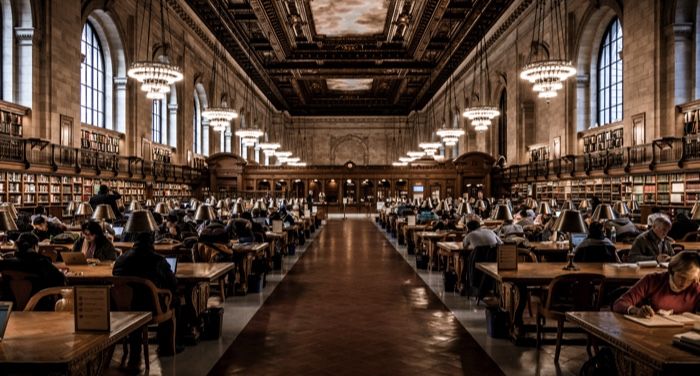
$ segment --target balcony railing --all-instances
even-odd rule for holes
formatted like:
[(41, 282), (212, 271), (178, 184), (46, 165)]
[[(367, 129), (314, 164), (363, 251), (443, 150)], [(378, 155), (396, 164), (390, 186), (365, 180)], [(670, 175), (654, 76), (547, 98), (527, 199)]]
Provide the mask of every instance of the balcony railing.
[(79, 175), (83, 169), (93, 169), (96, 175), (109, 174), (116, 176), (121, 173), (127, 173), (131, 177), (145, 178), (147, 176), (152, 176), (154, 180), (167, 181), (191, 181), (199, 179), (206, 172), (207, 168), (205, 163), (201, 163), (194, 167), (177, 165), (161, 162), (146, 162), (137, 157), (127, 157), (116, 154), (52, 144), (45, 140), (30, 138), (17, 138), (0, 135), (0, 162), (12, 162), (24, 164), (24, 168), (28, 169), (34, 166), (49, 166), (54, 172), (61, 168), (72, 168)]

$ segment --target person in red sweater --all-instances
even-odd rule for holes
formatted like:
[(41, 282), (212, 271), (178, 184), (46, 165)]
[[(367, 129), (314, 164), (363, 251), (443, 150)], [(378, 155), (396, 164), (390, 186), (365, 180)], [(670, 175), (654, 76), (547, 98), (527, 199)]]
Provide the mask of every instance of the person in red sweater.
[(689, 312), (697, 312), (700, 308), (700, 285), (698, 281), (700, 276), (700, 254), (696, 252), (684, 251), (672, 257), (667, 272), (650, 274), (644, 277), (614, 303), (613, 310), (618, 313), (632, 315), (640, 317), (651, 317), (659, 310), (673, 310), (674, 315)]

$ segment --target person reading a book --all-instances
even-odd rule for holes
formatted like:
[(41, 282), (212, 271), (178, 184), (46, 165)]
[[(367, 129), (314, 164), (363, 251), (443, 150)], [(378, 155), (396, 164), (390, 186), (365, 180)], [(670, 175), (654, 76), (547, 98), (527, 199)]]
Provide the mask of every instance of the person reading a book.
[(671, 222), (666, 217), (660, 216), (655, 219), (651, 228), (638, 236), (633, 243), (628, 258), (629, 262), (649, 261), (666, 262), (675, 254), (672, 246), (673, 240), (667, 236), (671, 228)]
[(688, 312), (697, 312), (700, 308), (700, 285), (698, 281), (700, 277), (700, 254), (692, 251), (682, 251), (671, 258), (667, 272), (646, 275), (616, 301), (613, 306), (613, 312), (647, 318), (651, 317), (660, 310), (671, 311), (675, 314), (680, 314)]

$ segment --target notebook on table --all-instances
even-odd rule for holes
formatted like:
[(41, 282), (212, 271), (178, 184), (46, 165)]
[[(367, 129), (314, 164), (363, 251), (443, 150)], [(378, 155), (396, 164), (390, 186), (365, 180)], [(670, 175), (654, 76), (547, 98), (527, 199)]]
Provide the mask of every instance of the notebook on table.
[(88, 263), (86, 256), (81, 252), (61, 252), (61, 256), (66, 266), (73, 265), (87, 265)]
[(649, 318), (642, 318), (634, 316), (628, 315), (624, 315), (625, 318), (647, 327), (680, 327), (684, 326), (684, 324), (659, 315), (655, 315)]
[(0, 301), (0, 343), (4, 337), (4, 334), (7, 327), (7, 324), (9, 320), (12, 309), (12, 302)]

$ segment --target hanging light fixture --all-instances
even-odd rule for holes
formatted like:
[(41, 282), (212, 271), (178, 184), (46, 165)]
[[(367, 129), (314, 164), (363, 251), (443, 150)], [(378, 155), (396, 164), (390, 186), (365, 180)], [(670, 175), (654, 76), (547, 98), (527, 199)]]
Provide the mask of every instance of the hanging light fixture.
[(426, 153), (423, 151), (411, 151), (407, 152), (408, 157), (412, 158), (413, 159), (418, 159), (424, 156), (425, 156)]
[(274, 156), (277, 149), (278, 149), (282, 146), (279, 143), (263, 142), (259, 143), (258, 142), (258, 146), (266, 156)]
[[(146, 59), (132, 63), (127, 72), (128, 77), (135, 79), (141, 83), (141, 90), (146, 92), (146, 97), (150, 99), (164, 99), (166, 94), (170, 92), (171, 85), (182, 80), (184, 76), (180, 67), (169, 63), (163, 59), (160, 61), (152, 60)], [(146, 2), (144, 1), (141, 24), (141, 31), (137, 47), (137, 51), (145, 51), (146, 57), (151, 49), (150, 40), (151, 33), (150, 32), (152, 16), (151, 7), (152, 2), (148, 1), (148, 10), (146, 10)], [(160, 0), (161, 30), (161, 46), (163, 46), (164, 55), (167, 57), (168, 51), (173, 45), (168, 22), (167, 11), (162, 0)], [(141, 45), (141, 39), (145, 33), (147, 40), (145, 49)], [(166, 28), (167, 26), (170, 43), (166, 44)], [(145, 20), (148, 16), (148, 26), (145, 30)]]
[[(520, 75), (521, 79), (525, 79), (533, 84), (533, 91), (537, 92), (539, 98), (549, 99), (557, 96), (557, 91), (562, 89), (565, 81), (576, 74), (576, 69), (568, 58), (566, 43), (567, 31), (564, 17), (567, 13), (565, 0), (536, 0), (535, 24), (534, 25), (530, 51), (527, 62)], [(551, 30), (547, 33), (545, 26), (545, 13), (547, 1), (550, 1)], [(545, 34), (551, 35), (550, 48), (548, 52), (541, 46), (545, 45)]]
[(487, 54), (483, 38), (481, 44), (477, 51), (476, 61), (474, 63), (474, 73), (471, 94), (471, 100), (474, 104), (466, 108), (462, 115), (469, 120), (476, 131), (486, 131), (491, 124), (492, 120), (500, 115), (500, 111), (496, 107), (488, 105), (487, 99), (482, 100), (481, 98), (488, 98), (489, 93), (491, 92), (489, 74), (489, 70)]
[(393, 161), (392, 166), (397, 167), (401, 167), (406, 166), (409, 164), (405, 162), (394, 162)]
[(415, 160), (414, 158), (408, 157), (401, 157), (400, 156), (399, 161), (405, 163), (409, 163)]
[[(245, 129), (240, 129), (235, 132), (235, 135), (240, 138), (241, 143), (246, 147), (255, 146), (259, 138), (265, 134), (255, 127), (254, 121), (253, 119), (249, 119), (252, 124), (251, 128)], [(245, 101), (252, 118), (254, 111), (257, 116), (257, 109), (254, 105), (253, 100), (253, 85), (251, 77), (248, 76), (246, 95)], [(250, 48), (248, 52), (249, 56), (253, 56), (252, 47), (249, 46)], [(250, 72), (254, 71), (254, 68), (251, 63), (248, 68)], [(250, 27), (248, 24), (248, 32), (250, 35)]]
[[(465, 134), (464, 130), (455, 128), (453, 128), (452, 120), (453, 116), (452, 115), (453, 105), (452, 101), (454, 96), (454, 84), (452, 75), (448, 78), (445, 93), (447, 97), (444, 101), (443, 116), (446, 116), (443, 120), (442, 128), (435, 133), (442, 139), (442, 142), (447, 146), (455, 146), (458, 142), (460, 137)], [(448, 51), (452, 51), (451, 46), (452, 38), (450, 38), (448, 44)], [(449, 30), (452, 30), (452, 21), (450, 17)], [(448, 104), (448, 100), (449, 98), (449, 107)]]
[(441, 143), (437, 142), (424, 142), (419, 144), (419, 147), (424, 150), (425, 155), (430, 156), (434, 156), (435, 154), (442, 145)]
[(285, 151), (281, 151), (279, 152), (275, 152), (275, 154), (274, 154), (277, 159), (277, 161), (281, 164), (287, 163), (288, 158), (290, 158), (291, 157), (293, 153), (291, 152)]
[[(230, 128), (230, 122), (234, 119), (238, 118), (238, 114), (236, 110), (229, 107), (228, 101), (222, 99), (219, 106), (214, 106), (206, 108), (202, 113), (202, 117), (208, 121), (210, 127), (215, 131), (223, 133)], [(212, 98), (216, 98), (217, 74), (216, 63), (218, 59), (224, 60), (223, 55), (217, 51), (212, 67)], [(224, 68), (227, 85), (228, 83), (228, 78), (226, 66), (224, 63)]]

